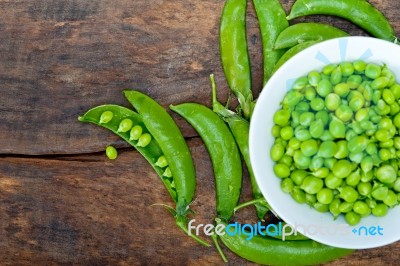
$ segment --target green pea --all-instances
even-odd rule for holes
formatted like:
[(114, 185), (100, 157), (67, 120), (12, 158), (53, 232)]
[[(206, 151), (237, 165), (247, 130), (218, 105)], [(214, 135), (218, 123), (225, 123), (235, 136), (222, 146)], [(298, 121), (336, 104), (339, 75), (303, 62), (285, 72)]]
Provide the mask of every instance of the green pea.
[(326, 75), (330, 75), (333, 71), (333, 70), (337, 68), (337, 65), (335, 64), (330, 64), (325, 66), (324, 66), (322, 70), (322, 73)]
[(280, 136), (280, 133), (281, 127), (277, 125), (274, 125), (272, 128), (271, 132), (272, 136), (276, 138)]
[(278, 161), (278, 163), (287, 165), (290, 168), (291, 167), (293, 163), (293, 159), (292, 156), (290, 156), (286, 154)]
[(315, 119), (318, 120), (318, 119), (322, 120), (324, 126), (328, 125), (330, 120), (328, 112), (325, 110), (320, 110), (322, 111), (318, 111), (315, 116)]
[(348, 143), (347, 147), (350, 153), (358, 153), (362, 152), (366, 149), (369, 142), (369, 140), (366, 136), (362, 135), (363, 136), (356, 136), (352, 138), (348, 141)]
[(357, 135), (361, 134), (365, 131), (364, 130), (361, 126), (361, 122), (359, 122), (353, 121), (350, 125), (349, 123), (349, 127), (352, 128)]
[(305, 178), (309, 173), (308, 172), (304, 170), (297, 169), (293, 171), (292, 171), (290, 175), (290, 177), (297, 186), (300, 186)]
[(291, 138), (289, 141), (287, 146), (292, 149), (295, 150), (299, 149), (301, 145), (301, 141), (295, 138)]
[(355, 163), (360, 164), (364, 156), (363, 152), (355, 153), (357, 152), (352, 152), (351, 154), (350, 152), (348, 159), (349, 157), (350, 161), (354, 162)]
[(171, 178), (172, 177), (172, 173), (170, 169), (170, 167), (167, 167), (163, 173), (163, 177), (164, 176), (168, 178)]
[(310, 170), (313, 171), (318, 170), (316, 169), (321, 169), (324, 165), (324, 160), (323, 158), (318, 156), (314, 156), (311, 160), (309, 167)]
[(366, 63), (364, 61), (360, 60), (357, 60), (353, 62), (353, 66), (355, 70), (355, 71), (360, 72), (364, 72), (366, 68)]
[[(319, 178), (324, 178), (328, 176), (330, 172), (330, 170), (328, 168), (322, 167), (314, 170), (313, 171), (312, 175)], [(321, 157), (320, 159), (322, 159)]]
[(284, 178), (281, 182), (280, 186), (281, 186), (282, 191), (287, 192), (285, 193), (289, 193), (293, 191), (294, 185), (293, 180), (289, 178)]
[(287, 110), (286, 110), (280, 109), (282, 110), (278, 110), (274, 115), (273, 119), (274, 123), (280, 126), (286, 126), (288, 124), (290, 117), (290, 112)]
[(342, 182), (343, 184), (343, 179), (339, 178), (333, 174), (331, 172), (324, 180), (325, 186), (330, 189), (336, 189), (341, 186)]
[(346, 83), (338, 83), (340, 84), (336, 84), (333, 90), (337, 95), (341, 97), (345, 97), (350, 91), (350, 86)]
[(351, 173), (346, 179), (346, 183), (348, 186), (355, 187), (358, 185), (361, 179), (361, 175), (359, 169), (357, 169), (357, 170)]
[(331, 203), (329, 205), (329, 211), (335, 218), (341, 214), (340, 209), (339, 211), (339, 207), (341, 203), (340, 199), (334, 198), (336, 199), (333, 199)]
[(113, 112), (109, 111), (105, 111), (101, 114), (99, 122), (101, 124), (106, 124), (111, 121), (114, 115)]
[(340, 197), (347, 202), (352, 203), (353, 203), (357, 200), (358, 196), (358, 193), (353, 187), (347, 186), (343, 187), (342, 187), (340, 191)]
[(309, 157), (312, 156), (318, 152), (318, 144), (316, 140), (312, 139), (311, 139), (303, 142), (300, 147), (301, 150), (304, 155)]
[(356, 89), (362, 82), (362, 76), (358, 75), (353, 75), (349, 76), (347, 80), (347, 84), (349, 85), (351, 89)]
[(367, 196), (371, 193), (372, 189), (372, 186), (370, 182), (360, 182), (357, 186), (357, 190), (360, 195), (363, 196)]
[(299, 121), (301, 125), (306, 127), (310, 126), (311, 123), (314, 119), (315, 118), (313, 113), (311, 112), (305, 112), (301, 114), (299, 118)]
[(381, 67), (379, 65), (371, 63), (368, 63), (365, 70), (365, 74), (368, 78), (373, 79), (377, 79), (381, 74)]
[(292, 87), (295, 90), (299, 90), (303, 89), (307, 84), (308, 86), (308, 78), (306, 77), (301, 77), (297, 79), (294, 83)]
[(364, 98), (357, 97), (353, 97), (350, 101), (349, 103), (349, 107), (355, 112), (359, 110), (365, 105), (365, 101)]
[(303, 127), (298, 127), (296, 128), (294, 133), (296, 138), (301, 141), (305, 141), (311, 139), (311, 136), (310, 131), (309, 131)]
[(306, 201), (307, 204), (312, 205), (317, 202), (317, 198), (315, 194), (311, 194), (305, 193), (305, 197)]
[(345, 138), (346, 138), (347, 141), (349, 141), (353, 138), (357, 136), (357, 133), (353, 132), (355, 131), (351, 129), (347, 129)]
[(331, 74), (330, 81), (333, 85), (335, 85), (341, 82), (342, 78), (342, 75), (340, 67), (338, 67), (334, 69)]
[(142, 136), (143, 130), (141, 126), (137, 125), (136, 125), (132, 127), (130, 131), (130, 136), (129, 140), (137, 140)]
[(323, 99), (319, 97), (315, 97), (317, 98), (312, 99), (310, 103), (310, 106), (313, 111), (319, 111), (324, 109), (325, 105), (325, 103)]
[[(368, 172), (361, 172), (361, 182), (370, 182), (374, 177), (374, 172), (372, 171)], [(374, 160), (374, 156), (372, 155), (371, 156)]]
[(355, 115), (355, 120), (359, 122), (366, 120), (370, 119), (369, 118), (369, 113), (368, 109), (364, 108), (362, 108), (358, 110)]
[(400, 178), (397, 178), (393, 186), (393, 188), (396, 192), (400, 192)]
[(394, 147), (399, 150), (400, 148), (400, 137), (395, 137), (394, 140)]
[(107, 146), (106, 149), (106, 156), (109, 158), (107, 159), (114, 160), (117, 158), (118, 154), (117, 150), (112, 146)]
[(400, 107), (398, 103), (396, 102), (390, 105), (390, 113), (388, 113), (392, 116), (396, 115), (399, 111), (400, 113)]
[(319, 212), (323, 212), (322, 213), (330, 211), (329, 210), (329, 205), (327, 204), (323, 204), (319, 202), (317, 202), (313, 204), (312, 207)]
[(279, 163), (274, 165), (274, 172), (277, 177), (284, 178), (289, 176), (290, 174), (290, 168), (285, 164)]
[(386, 77), (380, 77), (376, 78), (376, 79), (372, 81), (371, 86), (374, 89), (382, 89), (388, 86), (390, 80)]
[(152, 136), (148, 133), (143, 133), (145, 134), (141, 135), (139, 139), (138, 138), (137, 146), (141, 147), (145, 147), (151, 142)]
[(328, 158), (333, 157), (336, 153), (338, 149), (337, 145), (335, 142), (331, 141), (323, 141), (320, 145), (318, 154), (322, 157), (324, 158)]
[(298, 150), (294, 152), (294, 154), (293, 159), (298, 169), (305, 169), (309, 168), (309, 166), (311, 162), (311, 158), (307, 156), (306, 156), (299, 150)]
[(361, 216), (358, 214), (352, 211), (345, 213), (345, 219), (348, 224), (353, 226), (359, 223), (361, 219)]
[(281, 129), (280, 134), (281, 138), (285, 140), (288, 140), (292, 138), (294, 134), (293, 129), (291, 126), (286, 126)]
[(386, 216), (388, 212), (388, 206), (382, 203), (378, 203), (376, 207), (372, 209), (372, 213), (374, 216), (381, 217)]
[(311, 86), (309, 85), (305, 87), (304, 92), (305, 98), (310, 101), (311, 101), (316, 98), (316, 94), (317, 96), (316, 90)]
[(399, 113), (397, 114), (396, 114), (393, 120), (394, 125), (399, 129), (400, 129), (400, 113)]
[(369, 207), (365, 202), (361, 201), (356, 201), (353, 206), (353, 211), (358, 214), (362, 216), (363, 216), (367, 215), (371, 213), (371, 209)]
[(308, 102), (304, 101), (303, 101), (299, 103), (298, 103), (295, 108), (295, 110), (301, 113), (306, 112), (310, 110), (310, 106)]
[(316, 88), (316, 90), (319, 96), (324, 97), (325, 97), (330, 93), (332, 92), (332, 85), (330, 81), (328, 80), (322, 79), (318, 84)]
[(331, 111), (335, 111), (340, 106), (341, 102), (340, 96), (334, 93), (329, 93), (325, 98), (325, 105), (327, 109)]
[(377, 202), (375, 200), (370, 198), (366, 198), (365, 201), (366, 204), (372, 209), (376, 207), (377, 206)]
[(322, 188), (321, 190), (317, 192), (317, 198), (318, 202), (322, 203), (323, 204), (329, 204), (333, 201), (334, 195), (332, 190), (327, 188)]
[(350, 62), (344, 62), (340, 64), (340, 68), (342, 75), (348, 77), (346, 76), (351, 76), (354, 72), (354, 67), (352, 63)]
[(363, 158), (361, 162), (361, 168), (364, 172), (368, 172), (372, 170), (373, 166), (373, 160), (371, 156), (367, 156)]
[(345, 140), (341, 140), (337, 142), (336, 141), (337, 147), (337, 151), (334, 155), (335, 158), (338, 159), (343, 159), (347, 157), (348, 156), (347, 141)]
[(298, 103), (304, 99), (304, 95), (298, 91), (294, 90), (292, 90), (288, 92), (284, 98), (282, 103), (284, 106), (293, 107), (297, 105)]
[(300, 203), (304, 203), (306, 202), (306, 198), (305, 193), (304, 191), (297, 187), (294, 187), (291, 193), (292, 198), (297, 202)]
[(165, 156), (163, 155), (159, 157), (155, 164), (157, 166), (161, 168), (163, 168), (167, 166), (168, 166), (168, 162)]
[(363, 95), (366, 101), (368, 102), (372, 100), (373, 96), (373, 90), (370, 85), (366, 84), (364, 88)]
[(392, 156), (392, 155), (389, 149), (383, 148), (379, 150), (379, 158), (383, 161), (388, 161)]
[(317, 119), (317, 120), (312, 121), (309, 128), (309, 132), (311, 136), (311, 137), (316, 139), (321, 137), (324, 131), (324, 125), (322, 120), (321, 119)]
[(364, 121), (358, 122), (361, 128), (366, 131), (375, 131), (376, 129), (376, 128), (375, 124), (370, 121), (366, 120), (362, 120)]
[(343, 122), (337, 118), (333, 116), (331, 121), (329, 125), (329, 130), (333, 137), (336, 138), (345, 138), (346, 128)]
[(383, 201), (383, 203), (390, 207), (392, 207), (398, 204), (397, 195), (391, 190), (389, 190), (387, 195), (386, 197)]
[(322, 179), (309, 175), (304, 180), (301, 186), (301, 190), (302, 189), (307, 193), (311, 194), (315, 194), (323, 188), (324, 183)]
[(382, 92), (382, 97), (385, 102), (390, 105), (395, 103), (395, 97), (392, 92), (388, 89), (384, 89)]
[(382, 201), (387, 197), (389, 189), (385, 186), (379, 186), (375, 188), (374, 188), (371, 194), (373, 198), (377, 200)]
[(351, 120), (353, 116), (353, 110), (348, 106), (343, 104), (339, 106), (338, 109), (336, 109), (335, 113), (336, 117), (343, 121), (343, 122), (347, 122)]
[(353, 208), (353, 203), (346, 202), (342, 202), (339, 207), (340, 212), (342, 213), (346, 213), (350, 212)]
[(348, 176), (352, 172), (352, 168), (351, 163), (347, 160), (338, 160), (334, 165), (332, 169), (332, 171), (336, 176), (340, 178), (344, 178)]
[(374, 104), (378, 104), (378, 101), (381, 100), (382, 92), (379, 90), (373, 90), (372, 97), (371, 99)]
[(321, 79), (320, 73), (319, 72), (314, 70), (314, 71), (309, 72), (308, 76), (308, 80), (309, 84), (315, 87), (316, 87)]
[(119, 127), (117, 131), (118, 132), (123, 132), (123, 133), (128, 131), (132, 128), (133, 124), (132, 120), (128, 118), (127, 118), (125, 119), (124, 119), (120, 122)]
[(396, 180), (397, 174), (394, 168), (390, 165), (385, 165), (380, 167), (379, 167), (376, 172), (376, 176), (380, 182), (387, 184), (391, 184)]
[(389, 140), (384, 142), (380, 142), (379, 145), (381, 148), (389, 148), (393, 147), (394, 143), (393, 139), (389, 139)]
[(330, 169), (332, 169), (334, 164), (336, 163), (337, 159), (332, 157), (330, 158), (325, 158), (324, 161), (324, 166)]
[(390, 89), (390, 90), (394, 96), (396, 100), (400, 99), (400, 86), (399, 84), (395, 84), (391, 86)]

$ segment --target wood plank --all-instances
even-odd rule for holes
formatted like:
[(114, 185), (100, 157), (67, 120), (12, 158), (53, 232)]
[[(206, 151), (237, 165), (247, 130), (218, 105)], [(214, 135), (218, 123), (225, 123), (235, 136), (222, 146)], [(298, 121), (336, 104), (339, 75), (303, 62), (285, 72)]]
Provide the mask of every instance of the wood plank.
[[(0, 126), (0, 154), (74, 154), (101, 151), (109, 142), (121, 147), (128, 145), (98, 128), (79, 123), (76, 117), (91, 107), (105, 103), (114, 103), (128, 106), (121, 93), (124, 88), (134, 88), (146, 92), (166, 107), (170, 104), (192, 101), (210, 104), (209, 74), (215, 72), (221, 99), (227, 99), (228, 92), (220, 66), (218, 44), (218, 25), (223, 1), (207, 0), (200, 1), (124, 0), (107, 1), (103, 0), (91, 2), (80, 0), (67, 1), (59, 0), (37, 0), (33, 1), (0, 1), (0, 81), (2, 92), (0, 99), (2, 122)], [(255, 95), (261, 90), (261, 45), (257, 21), (251, 4), (249, 4), (248, 19), (248, 37), (253, 69), (253, 80)], [(370, 1), (386, 14), (399, 34), (400, 28), (398, 17), (399, 1)], [(295, 21), (313, 20), (325, 22), (342, 28), (355, 35), (364, 34), (360, 29), (343, 20), (325, 16), (315, 16)], [(174, 115), (187, 138), (197, 134), (186, 123)], [(293, 0), (284, 0), (283, 5), (288, 11)]]
[[(163, 208), (151, 205), (155, 203), (172, 204), (164, 187), (145, 160), (136, 152), (131, 149), (123, 149), (116, 161), (109, 161), (103, 154), (49, 157), (0, 157), (0, 260), (2, 264), (23, 265), (57, 265), (61, 264), (108, 265), (223, 265), (215, 249), (200, 246), (177, 229), (172, 218)], [(210, 161), (201, 140), (195, 139), (189, 142), (197, 168), (197, 196), (191, 207), (196, 213), (196, 223), (211, 223), (215, 214), (214, 184)], [(393, 265), (397, 262), (400, 249), (400, 242), (381, 248), (359, 251), (329, 265), (384, 265)], [(247, 208), (235, 215), (235, 219), (242, 222), (254, 222), (255, 214), (253, 208)], [(223, 247), (230, 261), (229, 265), (253, 265), (231, 253)], [(250, 186), (247, 177), (244, 182), (242, 201), (250, 200)]]

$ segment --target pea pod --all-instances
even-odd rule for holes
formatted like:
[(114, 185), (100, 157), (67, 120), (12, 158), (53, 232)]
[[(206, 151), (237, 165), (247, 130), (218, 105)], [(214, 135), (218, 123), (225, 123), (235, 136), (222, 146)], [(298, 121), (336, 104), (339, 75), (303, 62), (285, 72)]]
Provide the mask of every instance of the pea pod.
[[(138, 126), (145, 130), (142, 132), (148, 132), (148, 131), (143, 123), (141, 116), (135, 112), (127, 108), (121, 106), (108, 104), (110, 105), (104, 105), (98, 106), (87, 111), (84, 115), (79, 117), (79, 121), (84, 122), (88, 122), (107, 128), (130, 144), (147, 160), (160, 177), (172, 198), (176, 203), (177, 199), (176, 190), (171, 185), (171, 181), (163, 175), (164, 169), (156, 165), (157, 160), (163, 155), (162, 151), (157, 141), (153, 139), (150, 142), (146, 147), (141, 147), (137, 145), (138, 141), (130, 139), (130, 132), (124, 132), (118, 131), (121, 121), (128, 119)], [(113, 115), (112, 119), (106, 123), (101, 121), (102, 115), (106, 112), (111, 112)]]
[[(250, 261), (261, 264), (272, 265), (313, 265), (328, 262), (349, 254), (353, 252), (353, 250), (330, 247), (311, 240), (297, 241), (283, 241), (267, 237), (263, 237), (259, 235), (255, 235), (251, 240), (247, 240), (247, 236), (243, 234), (233, 234), (235, 235), (225, 233), (219, 237), (225, 245), (233, 252), (242, 257)], [(226, 228), (227, 224), (217, 219), (216, 218), (217, 225), (221, 224)]]
[(178, 192), (177, 207), (177, 213), (180, 215), (186, 215), (188, 205), (192, 202), (195, 189), (195, 171), (193, 161), (188, 147), (183, 137), (181, 132), (175, 122), (162, 106), (146, 95), (140, 92), (131, 90), (125, 90), (124, 95), (137, 111), (143, 119), (143, 123), (159, 144), (169, 164), (170, 169), (174, 178), (175, 185)]
[(213, 166), (215, 178), (217, 200), (216, 200), (218, 217), (226, 221), (230, 219), (234, 213), (234, 209), (238, 203), (241, 191), (242, 171), (241, 161), (238, 149), (234, 139), (228, 127), (220, 117), (210, 109), (202, 105), (194, 103), (186, 103), (174, 106), (170, 105), (170, 109), (182, 116), (186, 120), (191, 124), (201, 137), (205, 144), (210, 155)]
[(385, 16), (366, 0), (337, 0), (333, 1), (329, 0), (297, 0), (293, 5), (290, 13), (287, 19), (289, 20), (303, 16), (321, 14), (338, 16), (348, 20), (361, 27), (374, 36), (378, 38), (390, 41), (396, 41), (395, 32)]
[(310, 23), (298, 23), (290, 26), (281, 32), (276, 39), (274, 46), (275, 49), (281, 49), (290, 48), (298, 44), (310, 41), (321, 41), (335, 38), (348, 36), (349, 34), (335, 27), (326, 24), (316, 23), (308, 22)]
[(251, 115), (253, 107), (253, 97), (251, 89), (251, 70), (249, 57), (247, 48), (246, 31), (246, 14), (247, 0), (226, 0), (220, 22), (220, 49), (222, 65), (226, 79), (231, 90), (237, 98), (242, 109), (244, 115), (248, 120)]
[(280, 57), (284, 54), (285, 50), (279, 50), (273, 47), (276, 39), (281, 32), (289, 26), (284, 9), (278, 0), (253, 0), (254, 5), (260, 27), (263, 49), (263, 55), (264, 61), (263, 65), (264, 71), (263, 80), (264, 86), (271, 76), (275, 65), (278, 61)]
[(296, 45), (291, 48), (285, 52), (275, 65), (274, 72), (277, 70), (285, 63), (291, 58), (298, 53), (311, 46), (319, 42), (320, 41), (308, 41)]
[[(254, 200), (262, 199), (263, 201), (264, 198), (258, 185), (255, 178), (251, 165), (249, 151), (249, 129), (250, 127), (249, 122), (230, 110), (228, 110), (217, 101), (215, 80), (213, 75), (210, 75), (210, 78), (212, 86), (212, 101), (213, 111), (217, 113), (228, 125), (231, 131), (244, 160), (248, 170), (252, 186), (253, 196)], [(254, 204), (257, 211), (257, 215), (260, 220), (264, 220), (264, 218), (269, 209), (269, 205), (258, 202)]]

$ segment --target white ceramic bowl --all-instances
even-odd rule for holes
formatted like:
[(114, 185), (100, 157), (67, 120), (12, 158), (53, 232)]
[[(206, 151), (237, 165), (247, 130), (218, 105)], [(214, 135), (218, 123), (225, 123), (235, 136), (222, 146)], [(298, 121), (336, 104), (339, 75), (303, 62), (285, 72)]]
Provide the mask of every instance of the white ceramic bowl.
[(258, 100), (252, 117), (250, 129), (250, 151), (251, 161), (257, 181), (264, 196), (278, 216), (290, 225), (297, 228), (299, 232), (305, 234), (310, 238), (325, 244), (337, 247), (359, 249), (371, 248), (386, 245), (400, 240), (400, 206), (390, 209), (388, 215), (382, 218), (378, 218), (371, 215), (361, 220), (360, 224), (353, 226), (348, 226), (342, 216), (335, 221), (330, 213), (320, 213), (305, 204), (300, 204), (294, 201), (289, 194), (283, 192), (280, 188), (280, 179), (275, 176), (273, 170), (274, 163), (270, 158), (269, 152), (274, 140), (271, 134), (271, 129), (273, 125), (273, 115), (280, 107), (280, 103), (296, 78), (305, 75), (312, 70), (321, 70), (326, 64), (362, 59), (368, 62), (374, 62), (380, 64), (386, 64), (397, 75), (397, 82), (400, 82), (400, 46), (386, 41), (367, 37), (345, 37), (322, 42), (306, 49), (293, 57), (277, 71), (265, 86)]

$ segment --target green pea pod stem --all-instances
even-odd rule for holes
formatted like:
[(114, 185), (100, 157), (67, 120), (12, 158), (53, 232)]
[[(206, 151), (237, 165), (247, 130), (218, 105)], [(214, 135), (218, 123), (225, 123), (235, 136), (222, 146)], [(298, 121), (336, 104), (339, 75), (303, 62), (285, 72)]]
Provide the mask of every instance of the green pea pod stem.
[[(175, 190), (172, 186), (171, 181), (163, 175), (164, 169), (155, 165), (159, 157), (163, 155), (161, 148), (155, 139), (152, 139), (150, 143), (145, 147), (137, 146), (137, 140), (130, 140), (129, 132), (118, 132), (118, 128), (121, 121), (127, 118), (131, 120), (134, 125), (139, 125), (145, 130), (142, 132), (148, 132), (143, 123), (141, 116), (135, 112), (127, 108), (116, 105), (102, 105), (91, 109), (82, 116), (79, 117), (79, 121), (84, 122), (89, 122), (111, 130), (115, 134), (122, 138), (137, 150), (150, 164), (159, 176), (167, 189), (172, 199), (176, 202), (177, 200), (177, 195)], [(101, 115), (106, 111), (110, 111), (114, 114), (112, 120), (107, 123), (101, 123), (100, 120)]]
[(234, 213), (234, 209), (239, 201), (242, 183), (242, 167), (240, 155), (235, 140), (225, 122), (215, 113), (210, 109), (202, 105), (194, 103), (186, 103), (174, 106), (169, 106), (172, 110), (180, 115), (191, 124), (201, 137), (205, 144), (209, 153), (213, 166), (216, 188), (216, 196), (217, 216), (225, 221), (229, 221)]
[(277, 70), (285, 63), (291, 58), (298, 53), (311, 46), (319, 42), (320, 41), (308, 41), (296, 45), (291, 48), (285, 52), (285, 53), (279, 60), (276, 64), (274, 69), (274, 73)]
[[(238, 146), (247, 167), (249, 174), (252, 186), (253, 196), (254, 199), (258, 199), (263, 198), (261, 191), (257, 183), (251, 166), (248, 142), (249, 144), (249, 122), (241, 117), (235, 113), (225, 108), (222, 104), (217, 101), (216, 92), (216, 86), (214, 76), (210, 74), (210, 78), (212, 86), (212, 101), (213, 111), (217, 113), (228, 125)], [(260, 220), (264, 220), (265, 215), (269, 210), (269, 205), (266, 204), (256, 203), (255, 206), (256, 207), (257, 215)]]
[(288, 27), (282, 31), (276, 39), (274, 46), (275, 49), (281, 49), (290, 48), (298, 44), (303, 43), (309, 41), (321, 41), (340, 37), (344, 37), (349, 35), (348, 33), (337, 28), (326, 24), (316, 23), (308, 22), (310, 23), (298, 23)]
[(193, 199), (195, 191), (195, 170), (193, 161), (187, 144), (180, 130), (172, 118), (162, 106), (148, 96), (140, 92), (132, 90), (127, 90), (123, 92), (127, 99), (133, 106), (141, 116), (146, 127), (159, 144), (162, 151), (167, 160), (174, 179), (178, 199), (177, 200), (177, 211), (178, 215), (183, 216), (185, 215), (189, 205)]
[[(282, 240), (257, 235), (247, 241), (247, 235), (239, 234), (229, 235), (226, 233), (220, 236), (220, 238), (225, 245), (234, 253), (250, 261), (261, 264), (272, 265), (284, 265), (288, 266), (293, 265), (314, 265), (328, 262), (349, 254), (354, 250), (336, 248), (321, 244), (312, 240), (296, 241), (280, 241)], [(217, 224), (224, 224), (226, 229), (227, 224), (216, 219)]]
[(367, 1), (363, 0), (337, 0), (333, 1), (329, 0), (297, 0), (293, 5), (290, 13), (287, 19), (290, 20), (298, 17), (312, 15), (332, 15), (344, 18), (350, 21), (364, 29), (375, 37), (393, 42), (396, 40), (395, 33), (392, 27), (385, 16), (383, 14)]
[(226, 79), (231, 90), (238, 99), (240, 105), (244, 115), (247, 119), (251, 118), (253, 97), (251, 89), (251, 70), (250, 61), (247, 48), (246, 31), (246, 16), (247, 0), (227, 0), (224, 6), (220, 22), (220, 49), (222, 65)]
[(275, 41), (279, 34), (285, 29), (289, 26), (289, 24), (286, 18), (286, 14), (282, 6), (278, 0), (253, 0), (253, 2), (259, 22), (262, 40), (263, 50), (263, 55), (264, 61), (263, 65), (264, 71), (263, 82), (265, 86), (266, 83), (272, 75), (274, 67), (280, 57), (284, 54), (285, 50), (279, 50), (274, 47)]

